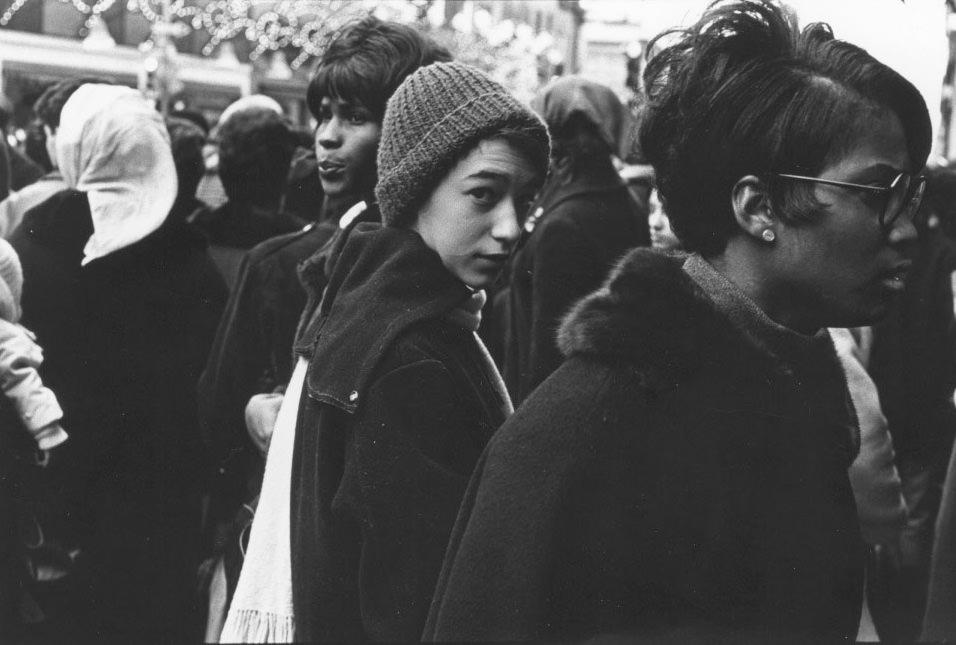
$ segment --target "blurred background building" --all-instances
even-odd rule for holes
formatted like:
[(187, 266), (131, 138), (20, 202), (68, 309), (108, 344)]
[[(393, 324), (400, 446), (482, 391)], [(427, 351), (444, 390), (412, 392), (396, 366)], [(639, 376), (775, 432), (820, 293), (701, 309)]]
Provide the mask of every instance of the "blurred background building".
[[(141, 88), (162, 109), (191, 109), (201, 111), (213, 122), (223, 108), (238, 97), (257, 92), (275, 97), (297, 123), (310, 124), (303, 97), (310, 69), (330, 35), (344, 23), (367, 13), (418, 25), (450, 48), (459, 59), (485, 69), (525, 100), (552, 77), (576, 72), (608, 85), (630, 100), (638, 90), (647, 43), (657, 32), (692, 21), (710, 0), (0, 0), (0, 86), (14, 112), (8, 128), (14, 133), (29, 120), (32, 102), (49, 82), (67, 77), (92, 76)], [(838, 36), (858, 43), (911, 79), (923, 92), (935, 115), (938, 157), (956, 160), (956, 71), (956, 0), (789, 0), (804, 23), (819, 20), (830, 22)]]

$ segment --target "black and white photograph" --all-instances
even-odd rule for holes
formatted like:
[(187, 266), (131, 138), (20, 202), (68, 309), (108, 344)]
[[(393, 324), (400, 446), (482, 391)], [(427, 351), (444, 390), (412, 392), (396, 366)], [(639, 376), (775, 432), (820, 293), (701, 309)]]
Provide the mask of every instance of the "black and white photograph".
[(723, 643), (956, 642), (956, 0), (0, 0), (0, 644), (423, 642)]

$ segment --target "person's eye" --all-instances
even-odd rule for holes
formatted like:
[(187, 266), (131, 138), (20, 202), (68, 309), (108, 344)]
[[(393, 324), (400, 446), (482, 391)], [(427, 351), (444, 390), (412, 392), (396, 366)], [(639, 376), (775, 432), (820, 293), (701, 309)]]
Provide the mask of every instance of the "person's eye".
[(320, 108), (319, 113), (319, 123), (326, 123), (331, 120), (332, 117), (331, 110), (327, 108)]
[(353, 125), (363, 125), (369, 121), (369, 116), (361, 112), (355, 111), (357, 112), (352, 112), (349, 116), (349, 123)]
[(494, 204), (497, 200), (495, 189), (485, 186), (478, 186), (467, 191), (467, 194), (471, 196), (475, 201), (481, 204)]

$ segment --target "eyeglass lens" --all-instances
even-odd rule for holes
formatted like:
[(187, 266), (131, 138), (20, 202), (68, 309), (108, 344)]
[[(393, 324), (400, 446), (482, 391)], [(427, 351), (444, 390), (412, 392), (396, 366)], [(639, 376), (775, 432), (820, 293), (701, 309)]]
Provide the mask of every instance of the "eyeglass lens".
[(904, 214), (911, 221), (918, 210), (922, 200), (925, 189), (925, 177), (913, 178), (905, 173), (898, 176), (891, 185), (886, 206), (884, 210), (882, 226), (887, 229), (891, 228), (898, 218)]

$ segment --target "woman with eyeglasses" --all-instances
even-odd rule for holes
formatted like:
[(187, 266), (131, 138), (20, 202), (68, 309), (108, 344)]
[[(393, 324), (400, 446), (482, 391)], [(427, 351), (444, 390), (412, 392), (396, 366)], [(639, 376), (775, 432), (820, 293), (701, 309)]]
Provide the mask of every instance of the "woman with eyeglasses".
[(837, 40), (825, 24), (799, 29), (794, 15), (769, 0), (713, 3), (697, 24), (655, 42), (645, 76), (648, 98), (640, 135), (675, 232), (690, 256), (638, 249), (624, 257), (601, 289), (578, 302), (559, 328), (560, 345), (567, 358), (498, 431), (480, 459), (453, 533), (424, 636), (438, 640), (583, 640), (604, 635), (659, 642), (855, 640), (862, 602), (864, 549), (847, 469), (859, 449), (858, 425), (827, 327), (863, 326), (881, 319), (903, 285), (923, 183), (919, 176), (931, 146), (927, 106), (913, 84), (856, 46)]

